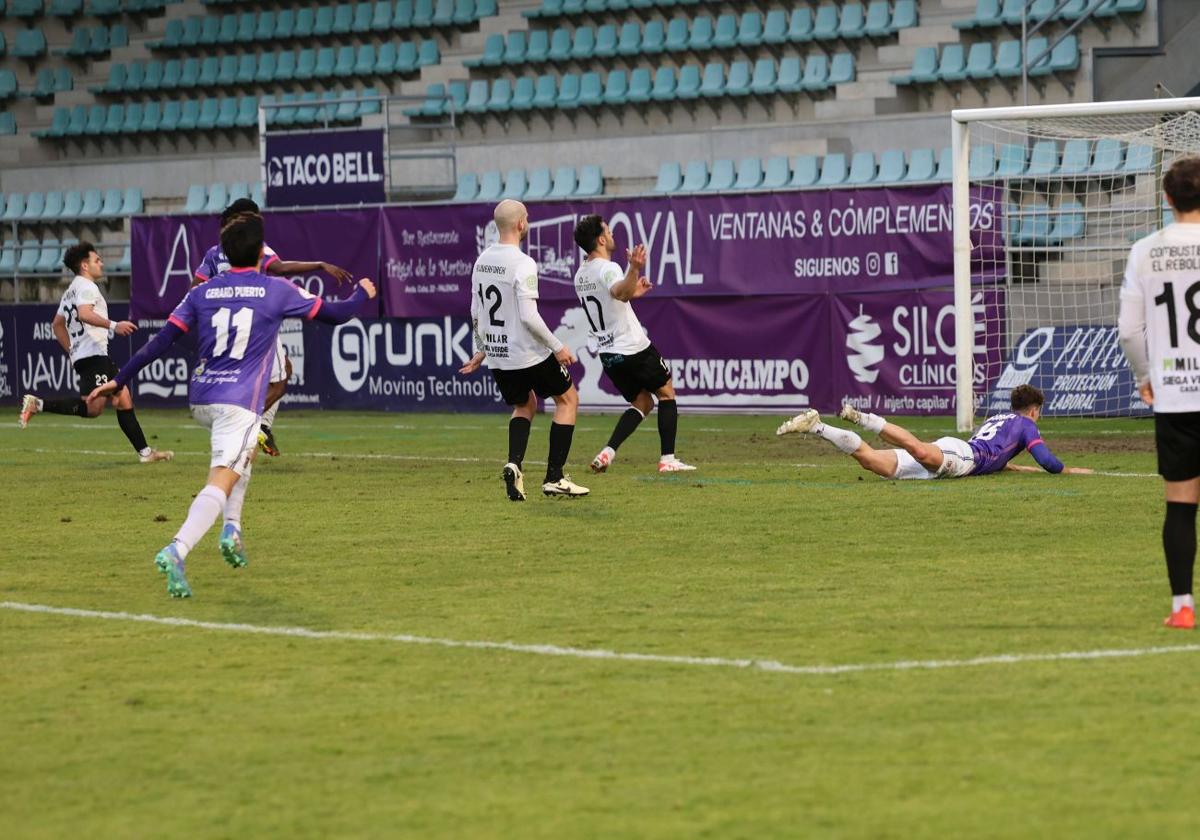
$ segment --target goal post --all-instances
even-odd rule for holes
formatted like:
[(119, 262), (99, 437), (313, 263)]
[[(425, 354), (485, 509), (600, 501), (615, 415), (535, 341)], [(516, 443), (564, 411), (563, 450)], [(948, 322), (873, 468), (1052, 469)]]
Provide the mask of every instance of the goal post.
[[(959, 431), (971, 431), (976, 418), (1006, 408), (1006, 393), (1016, 385), (1030, 382), (1047, 393), (1046, 416), (1132, 416), (1149, 412), (1138, 400), (1116, 336), (1118, 300), (1126, 258), (1133, 243), (1172, 220), (1161, 194), (1161, 174), (1179, 156), (1200, 154), (1200, 97), (1117, 102), (969, 109), (952, 111), (952, 203), (956, 362), (956, 423)], [(980, 305), (982, 291), (989, 304)]]

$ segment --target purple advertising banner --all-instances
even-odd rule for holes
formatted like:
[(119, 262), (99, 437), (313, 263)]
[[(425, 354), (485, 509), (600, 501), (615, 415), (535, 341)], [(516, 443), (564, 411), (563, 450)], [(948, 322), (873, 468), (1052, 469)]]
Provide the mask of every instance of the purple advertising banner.
[[(215, 215), (192, 216), (179, 215), (154, 218), (136, 217), (132, 220), (131, 239), (132, 266), (130, 307), (133, 319), (165, 319), (188, 291), (195, 271), (209, 248), (219, 243), (219, 218)], [(299, 213), (283, 212), (264, 212), (267, 242), (283, 260), (303, 262), (325, 261), (346, 269), (356, 277), (377, 277), (378, 210), (355, 210)], [(290, 278), (312, 293), (333, 300), (345, 300), (354, 291), (351, 284), (336, 284), (331, 276), (321, 271), (310, 271)], [(360, 315), (370, 318), (380, 313), (378, 299), (365, 305)]]
[(325, 206), (385, 202), (384, 165), (384, 129), (347, 130), (303, 132), (265, 135), (267, 171), (266, 192), (267, 202), (270, 207)]
[[(649, 252), (646, 273), (659, 296), (779, 295), (897, 290), (951, 285), (953, 274), (952, 219), (949, 186), (786, 192), (764, 194), (613, 199), (584, 202), (541, 202), (529, 204), (530, 228), (525, 248), (538, 264), (542, 300), (574, 299), (573, 278), (583, 256), (573, 240), (574, 223), (584, 214), (599, 213), (607, 219), (616, 237), (620, 263), (625, 249), (644, 242)], [(478, 252), (498, 238), (489, 204), (383, 208), (380, 276), (383, 280), (385, 313), (399, 317), (426, 317), (459, 313), (469, 306), (470, 271)], [(1001, 264), (995, 257), (1002, 222), (1000, 204), (992, 192), (977, 190), (971, 209), (976, 267)]]

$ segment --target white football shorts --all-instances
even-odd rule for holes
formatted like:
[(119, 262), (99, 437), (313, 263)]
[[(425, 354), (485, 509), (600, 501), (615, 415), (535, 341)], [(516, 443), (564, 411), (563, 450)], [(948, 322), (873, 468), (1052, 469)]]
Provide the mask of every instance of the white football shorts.
[(242, 407), (228, 404), (191, 405), (191, 415), (200, 426), (211, 430), (211, 450), (210, 467), (224, 467), (232, 469), (239, 475), (244, 475), (249, 471), (252, 457), (257, 446), (260, 418), (256, 413)]
[(974, 469), (973, 453), (968, 443), (961, 439), (953, 437), (942, 437), (933, 442), (943, 453), (944, 459), (941, 469), (935, 473), (928, 470), (917, 461), (907, 451), (900, 449), (893, 450), (897, 456), (897, 468), (893, 478), (903, 480), (920, 480), (940, 478), (959, 478), (969, 475)]
[(277, 335), (276, 346), (269, 383), (275, 383), (285, 381), (288, 379), (286, 368), (287, 354), (285, 346), (281, 337)]

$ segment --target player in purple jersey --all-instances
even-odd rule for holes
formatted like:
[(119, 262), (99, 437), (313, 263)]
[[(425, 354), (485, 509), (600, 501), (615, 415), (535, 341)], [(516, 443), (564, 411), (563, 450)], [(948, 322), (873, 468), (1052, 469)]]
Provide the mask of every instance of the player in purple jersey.
[(193, 500), (187, 518), (171, 543), (158, 552), (154, 563), (168, 578), (168, 593), (176, 598), (192, 595), (185, 573), (185, 558), (223, 512), (225, 522), (218, 545), (226, 561), (236, 568), (247, 564), (241, 536), (241, 513), (251, 473), (260, 415), (264, 406), (278, 329), (283, 318), (300, 317), (338, 324), (351, 319), (363, 302), (377, 293), (371, 280), (362, 279), (350, 300), (334, 303), (323, 301), (285, 279), (269, 277), (256, 270), (263, 253), (263, 226), (261, 216), (241, 214), (221, 230), (221, 243), (232, 267), (191, 290), (171, 314), (165, 327), (121, 369), (114, 380), (94, 389), (91, 400), (121, 390), (145, 365), (162, 355), (177, 338), (193, 331), (197, 334), (198, 362), (192, 374), (189, 396), (193, 418), (211, 431), (211, 458), (207, 484)]
[[(278, 403), (286, 391), (287, 383), (292, 374), (292, 366), (281, 341), (277, 341), (276, 355), (273, 364), (258, 440), (261, 449), (272, 457), (280, 454), (273, 433), (273, 424), (278, 408)], [(352, 281), (352, 275), (344, 269), (323, 261), (284, 261), (269, 246), (264, 244), (264, 252), (260, 267), (263, 273), (274, 276), (289, 277), (308, 272), (321, 270), (333, 277), (337, 283)], [(212, 277), (229, 269), (230, 264), (220, 244), (210, 247), (194, 273), (193, 286), (206, 282)], [(222, 229), (235, 217), (241, 214), (260, 215), (260, 207), (250, 198), (240, 198), (231, 203), (221, 214), (220, 222)]]
[(1011, 392), (1012, 412), (990, 416), (969, 441), (945, 436), (931, 443), (920, 441), (909, 431), (874, 414), (843, 405), (839, 416), (877, 434), (896, 449), (877, 450), (865, 443), (857, 433), (823, 424), (816, 410), (809, 410), (782, 424), (777, 431), (778, 435), (799, 432), (819, 435), (856, 459), (863, 468), (885, 478), (904, 479), (954, 478), (992, 473), (1004, 470), (1038, 472), (1038, 468), (1010, 464), (1011, 459), (1027, 449), (1042, 469), (1050, 473), (1088, 474), (1090, 469), (1064, 466), (1045, 444), (1037, 428), (1044, 397), (1040, 390), (1030, 385), (1020, 385)]

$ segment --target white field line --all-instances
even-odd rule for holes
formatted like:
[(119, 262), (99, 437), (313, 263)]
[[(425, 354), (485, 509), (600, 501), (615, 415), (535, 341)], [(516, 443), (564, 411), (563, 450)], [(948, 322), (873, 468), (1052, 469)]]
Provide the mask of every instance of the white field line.
[(773, 660), (708, 657), (611, 651), (606, 649), (567, 647), (549, 644), (525, 644), (510, 642), (450, 639), (402, 634), (314, 630), (306, 628), (202, 621), (184, 618), (60, 607), (4, 601), (0, 603), (0, 609), (70, 617), (140, 623), (223, 632), (324, 640), (383, 642), (461, 649), (485, 650), (580, 659), (701, 667), (716, 667), (810, 676), (823, 676), (869, 672), (931, 670), (1031, 663), (1117, 659), (1200, 652), (1200, 644), (1022, 654), (1000, 654), (963, 659), (917, 660), (829, 665), (791, 665)]

